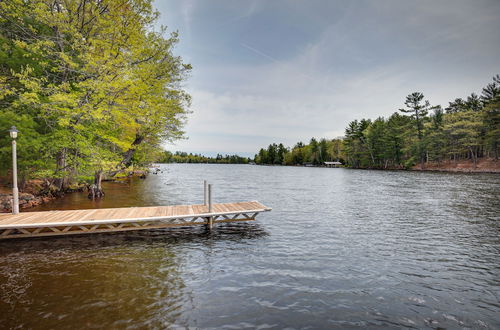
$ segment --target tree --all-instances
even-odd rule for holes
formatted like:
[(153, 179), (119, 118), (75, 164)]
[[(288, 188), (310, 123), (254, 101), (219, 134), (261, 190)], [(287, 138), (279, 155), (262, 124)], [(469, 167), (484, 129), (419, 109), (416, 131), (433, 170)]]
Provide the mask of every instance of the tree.
[(484, 105), (486, 105), (490, 102), (495, 100), (496, 98), (500, 96), (500, 75), (498, 74), (493, 77), (493, 82), (488, 84), (487, 86), (482, 89), (482, 93), (481, 100), (482, 100)]
[(258, 164), (267, 164), (268, 162), (268, 157), (267, 152), (265, 149), (261, 148), (258, 154), (255, 158), (255, 162)]
[(290, 165), (304, 164), (303, 163), (306, 158), (304, 154), (305, 152), (305, 147), (303, 143), (299, 141), (292, 150), (291, 153), (290, 160), (289, 159)]
[(331, 156), (330, 160), (340, 161), (344, 159), (343, 148), (343, 139), (339, 138), (336, 138), (331, 141), (329, 153)]
[(366, 130), (366, 136), (367, 146), (369, 150), (372, 162), (372, 166), (378, 167), (382, 167), (387, 168), (388, 145), (386, 139), (386, 123), (383, 117), (378, 117)]
[(467, 97), (467, 99), (465, 103), (465, 107), (468, 111), (469, 110), (477, 112), (481, 110), (482, 108), (482, 104), (481, 99), (477, 94), (473, 93), (471, 95)]
[(500, 140), (500, 97), (498, 97), (494, 100), (489, 102), (483, 109), (482, 117), (484, 126), (486, 130), (485, 135), (485, 143), (488, 148), (493, 152), (495, 160), (498, 160), (499, 156)]
[(480, 135), (482, 124), (480, 114), (472, 111), (468, 111), (466, 112), (461, 112), (448, 115), (445, 119), (444, 124), (444, 131), (451, 141), (452, 149), (451, 149), (455, 156), (458, 153), (469, 152), (475, 168), (477, 165), (478, 150), (481, 143), (481, 133)]
[(370, 120), (363, 119), (359, 121), (355, 120), (349, 123), (346, 129), (345, 133), (346, 137), (344, 141), (346, 151), (348, 155), (347, 160), (348, 164), (356, 168), (359, 167), (367, 166), (370, 162), (373, 163), (373, 158), (370, 150), (367, 146), (366, 133), (367, 128), (372, 124)]
[(434, 109), (436, 107), (431, 107), (429, 100), (424, 100), (424, 95), (419, 92), (414, 92), (406, 97), (405, 105), (408, 107), (405, 109), (400, 109), (401, 112), (406, 113), (410, 113), (410, 116), (413, 120), (416, 130), (418, 140), (417, 151), (421, 166), (422, 170), (424, 168), (424, 164), (426, 157), (426, 152), (424, 142), (424, 123), (428, 114), (430, 110)]
[(43, 155), (46, 161), (42, 166), (25, 171), (29, 173), (51, 170), (54, 181), (59, 180), (61, 190), (66, 182), (79, 174), (94, 177), (94, 197), (102, 194), (100, 183), (104, 175), (115, 175), (133, 164), (135, 154), (143, 148), (159, 147), (162, 142), (181, 138), (190, 98), (181, 85), (191, 68), (171, 52), (178, 39), (176, 32), (166, 38), (165, 30), (155, 31), (154, 26), (159, 14), (153, 9), (151, 0), (113, 0), (103, 1), (91, 0), (55, 1), (39, 0), (29, 1), (14, 0), (0, 3), (0, 100), (4, 109), (13, 113), (19, 118), (24, 115), (33, 118), (41, 146), (33, 155)]
[(267, 153), (267, 163), (270, 164), (276, 164), (276, 163), (278, 160), (277, 145), (275, 144), (271, 144), (268, 146)]
[(328, 156), (328, 144), (326, 140), (327, 139), (322, 138), (319, 143), (318, 146), (319, 157), (318, 162), (322, 165), (327, 158)]
[(434, 160), (441, 161), (443, 152), (446, 148), (446, 141), (447, 137), (445, 133), (443, 128), (444, 124), (444, 113), (440, 106), (434, 110), (434, 114), (430, 118), (430, 122), (426, 123), (426, 143), (428, 150), (428, 159)]
[(279, 164), (283, 164), (285, 156), (288, 152), (287, 147), (286, 149), (282, 143), (281, 142), (278, 146), (277, 151), (277, 159), (276, 163)]
[(317, 140), (313, 137), (310, 141), (309, 146), (310, 155), (308, 159), (309, 159), (309, 161), (316, 165), (317, 163), (318, 165), (318, 159), (319, 149)]
[(390, 117), (387, 122), (386, 135), (387, 150), (388, 156), (394, 166), (401, 166), (403, 159), (403, 152), (405, 144), (405, 138), (406, 130), (409, 125), (410, 121), (409, 117), (403, 116), (396, 112)]
[(446, 108), (445, 109), (447, 113), (454, 113), (466, 110), (467, 106), (465, 101), (461, 98), (456, 98), (454, 101), (450, 102), (449, 101), (449, 106)]

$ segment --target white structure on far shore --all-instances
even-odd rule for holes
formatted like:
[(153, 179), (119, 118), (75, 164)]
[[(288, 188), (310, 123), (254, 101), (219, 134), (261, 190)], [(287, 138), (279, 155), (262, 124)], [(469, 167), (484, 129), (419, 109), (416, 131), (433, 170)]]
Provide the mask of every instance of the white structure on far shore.
[(329, 161), (323, 163), (328, 167), (338, 167), (342, 165), (342, 163), (337, 161), (331, 162), (327, 162)]

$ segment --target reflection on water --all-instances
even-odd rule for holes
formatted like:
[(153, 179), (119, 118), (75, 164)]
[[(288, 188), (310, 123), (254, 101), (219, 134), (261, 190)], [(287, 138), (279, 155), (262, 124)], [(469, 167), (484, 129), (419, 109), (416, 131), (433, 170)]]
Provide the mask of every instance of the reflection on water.
[(202, 199), (202, 180), (207, 179), (214, 183), (215, 201), (220, 202), (256, 200), (273, 207), (273, 211), (259, 216), (256, 222), (219, 225), (211, 233), (200, 227), (67, 237), (57, 237), (0, 242), (0, 323), (3, 328), (25, 327), (30, 328), (164, 328), (172, 325), (208, 328), (302, 327), (321, 328), (392, 327), (499, 328), (500, 301), (500, 176), (487, 174), (472, 175), (308, 168), (189, 164), (163, 166), (164, 173), (128, 183), (106, 183), (106, 198), (98, 203), (87, 200), (85, 194), (73, 194), (38, 209), (113, 207), (199, 203)]
[[(67, 209), (79, 209), (102, 208), (125, 207), (154, 205), (148, 198), (148, 181), (136, 177), (124, 179), (116, 182), (103, 182), (103, 188), (106, 194), (105, 198), (102, 199), (92, 200), (87, 197), (87, 193), (74, 193), (68, 194), (61, 199), (57, 199), (47, 204), (43, 204), (34, 208), (28, 209), (25, 211), (43, 211), (56, 209), (60, 210)], [(155, 175), (154, 179), (158, 179), (158, 175)]]
[(182, 314), (193, 308), (191, 293), (184, 282), (184, 261), (176, 250), (178, 245), (190, 245), (192, 254), (198, 251), (204, 260), (210, 255), (214, 241), (224, 241), (234, 242), (262, 237), (267, 234), (258, 223), (238, 223), (220, 227), (217, 231), (208, 231), (203, 228), (178, 228), (174, 230), (153, 230), (111, 234), (86, 235), (0, 242), (2, 257), (0, 265), (0, 306), (2, 326), (8, 328), (18, 326), (40, 328), (40, 317), (44, 328), (60, 328), (61, 322), (90, 328), (138, 326), (162, 328), (172, 324), (187, 326), (187, 320), (183, 320)]
[[(180, 274), (183, 262), (172, 250), (163, 246), (149, 246), (145, 249), (137, 250), (133, 247), (115, 245), (104, 247), (99, 246), (74, 248), (55, 242), (59, 249), (49, 248), (9, 254), (2, 263), (1, 271), (2, 293), (2, 309), (8, 318), (1, 323), (4, 325), (37, 328), (43, 323), (43, 328), (58, 328), (59, 321), (66, 322), (83, 327), (101, 327), (105, 325), (118, 327), (133, 323), (137, 325), (158, 325), (175, 322), (181, 314), (183, 305), (186, 304), (185, 285)], [(67, 242), (73, 246), (80, 242)]]

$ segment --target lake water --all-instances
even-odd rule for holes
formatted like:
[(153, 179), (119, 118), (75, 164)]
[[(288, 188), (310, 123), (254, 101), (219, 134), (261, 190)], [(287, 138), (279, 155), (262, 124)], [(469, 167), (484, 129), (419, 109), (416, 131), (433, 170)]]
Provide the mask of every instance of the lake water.
[(238, 165), (173, 164), (162, 165), (163, 173), (127, 183), (107, 183), (105, 199), (96, 204), (81, 194), (73, 194), (38, 209), (141, 206), (198, 203), (203, 202), (202, 182), (205, 178), (214, 184), (214, 201), (221, 202), (256, 200), (273, 208), (272, 212), (260, 214), (254, 222), (217, 225), (211, 233), (200, 227), (25, 240), (0, 241), (0, 328), (157, 328), (174, 327), (227, 328), (392, 328), (500, 328), (500, 176), (492, 174), (459, 174)]

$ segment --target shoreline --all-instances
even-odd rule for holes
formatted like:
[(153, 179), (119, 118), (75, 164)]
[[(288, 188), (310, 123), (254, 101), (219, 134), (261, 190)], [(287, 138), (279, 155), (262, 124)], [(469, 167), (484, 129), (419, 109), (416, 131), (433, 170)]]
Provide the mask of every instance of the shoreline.
[[(455, 169), (423, 168), (425, 169), (415, 168), (406, 169), (402, 168), (380, 168), (360, 167), (358, 168), (346, 166), (339, 166), (335, 168), (340, 168), (352, 170), (362, 170), (385, 171), (390, 171), (423, 172), (429, 172), (452, 173), (457, 173), (466, 174), (473, 173), (496, 174), (500, 174), (500, 169)], [(331, 168), (326, 166), (315, 166), (293, 165), (281, 165), (277, 164), (273, 165), (269, 164), (255, 164), (258, 166), (267, 166), (271, 167), (275, 166), (282, 167), (293, 167), (316, 168)]]
[[(417, 165), (409, 169), (399, 168), (356, 168), (345, 166), (339, 166), (338, 168), (357, 170), (392, 171), (423, 172), (452, 173), (469, 174), (500, 174), (500, 161), (488, 160), (483, 160), (480, 167), (478, 162), (478, 168), (473, 168), (472, 164), (463, 162), (451, 165), (450, 163), (435, 164), (433, 163), (427, 165), (423, 170)], [(62, 193), (53, 195), (39, 194), (35, 191), (31, 190), (24, 192), (20, 192), (19, 200), (21, 210), (35, 207), (63, 197), (67, 194), (84, 191), (86, 187), (80, 186), (76, 189), (70, 189)], [(11, 205), (12, 195), (8, 186), (0, 186), (0, 213), (7, 213), (11, 212)], [(297, 167), (320, 168), (330, 168), (326, 166), (283, 165), (259, 164), (254, 164), (260, 166), (276, 166)], [(121, 181), (125, 178), (129, 178), (134, 176), (141, 177), (146, 173), (143, 171), (132, 171), (133, 175), (106, 181)], [(496, 166), (484, 166), (485, 161), (490, 165), (492, 164)], [(238, 165), (236, 164), (222, 164), (225, 165)]]
[[(389, 167), (385, 168), (375, 167), (352, 167), (344, 165), (338, 166), (333, 168), (357, 169), (362, 170), (393, 171), (414, 171), (418, 172), (465, 173), (477, 173), (500, 174), (500, 160), (488, 159), (482, 159), (477, 162), (477, 165), (474, 169), (474, 164), (469, 160), (456, 162), (452, 161), (440, 162), (441, 163), (433, 162), (426, 163), (423, 169), (419, 165), (415, 165), (410, 168), (396, 167)], [(324, 165), (291, 165), (269, 164), (255, 164), (261, 166), (281, 166), (298, 167), (321, 168), (331, 168)]]
[[(26, 184), (27, 188), (23, 191), (19, 191), (19, 206), (20, 210), (29, 209), (42, 205), (63, 197), (68, 194), (89, 191), (89, 184), (81, 182), (83, 183), (74, 184), (65, 190), (63, 191), (48, 191), (43, 189), (41, 183), (42, 180), (38, 179), (28, 180)], [(0, 213), (8, 213), (12, 212), (12, 188), (7, 184), (0, 184)], [(103, 180), (103, 182), (120, 182), (135, 177), (143, 179), (150, 173), (146, 170), (134, 170), (129, 172), (128, 172), (126, 176), (119, 176), (113, 179)]]

